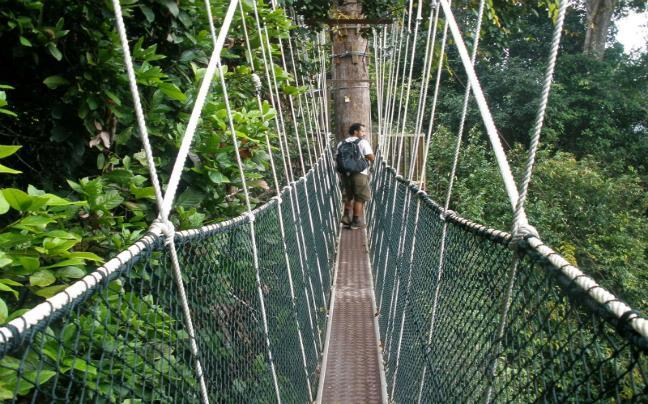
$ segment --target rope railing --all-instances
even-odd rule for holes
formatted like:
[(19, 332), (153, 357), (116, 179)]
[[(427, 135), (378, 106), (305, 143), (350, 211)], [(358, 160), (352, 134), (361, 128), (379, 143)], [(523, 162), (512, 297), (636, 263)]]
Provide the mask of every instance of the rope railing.
[[(36, 402), (63, 400), (71, 402), (137, 400), (171, 402), (201, 401), (201, 393), (192, 364), (192, 354), (169, 258), (161, 233), (149, 233), (131, 247), (64, 291), (0, 328), (0, 366), (3, 400), (20, 403), (27, 398)], [(175, 233), (175, 241), (195, 330), (195, 335), (209, 400), (216, 402), (246, 401), (251, 397), (275, 397), (276, 393), (266, 349), (266, 335), (272, 349), (278, 389), (284, 402), (306, 402), (313, 398), (308, 386), (317, 385), (319, 357), (318, 327), (323, 327), (323, 317), (317, 325), (309, 316), (305, 283), (310, 279), (319, 279), (314, 261), (305, 266), (305, 274), (293, 273), (291, 280), (285, 268), (286, 257), (296, 269), (302, 253), (296, 249), (294, 232), (287, 232), (287, 251), (285, 256), (281, 240), (281, 228), (294, 226), (288, 201), (293, 190), (286, 189), (275, 199), (245, 215), (221, 223)], [(304, 178), (294, 185), (301, 204), (305, 202), (305, 193), (312, 193), (316, 175), (329, 174), (324, 155)], [(259, 263), (259, 281), (265, 302), (268, 330), (264, 331), (261, 302), (257, 292), (253, 257), (250, 252), (253, 241), (247, 229), (254, 216)], [(308, 235), (305, 246), (308, 256), (333, 257), (333, 245), (326, 248), (319, 235)], [(312, 285), (316, 294), (329, 295), (331, 276), (328, 272), (325, 279)], [(315, 211), (321, 200), (313, 198), (304, 207)], [(320, 257), (320, 267), (331, 268), (332, 260)], [(299, 329), (303, 335), (305, 360), (300, 353)], [(322, 314), (328, 308), (318, 299), (315, 309)], [(336, 231), (318, 222), (319, 233)], [(294, 302), (289, 290), (289, 282), (296, 284)], [(284, 212), (282, 224), (279, 219), (279, 211)], [(318, 207), (326, 211), (330, 204)]]
[[(290, 111), (283, 111), (272, 47), (279, 46), (283, 70), (287, 69), (282, 45), (272, 43), (265, 21), (261, 21), (256, 1), (248, 14), (238, 0), (229, 1), (219, 31), (214, 26), (210, 1), (204, 0), (213, 47), (169, 180), (163, 195), (149, 140), (119, 0), (112, 0), (139, 127), (160, 213), (145, 237), (78, 282), (0, 328), (0, 399), (11, 402), (92, 401), (222, 402), (243, 401), (250, 397), (266, 397), (273, 402), (313, 401), (322, 344), (322, 334), (326, 318), (339, 211), (339, 192), (327, 135), (315, 123), (321, 122), (317, 111), (326, 111), (326, 91), (312, 95), (306, 109), (299, 101), (300, 117), (310, 124), (312, 140), (301, 145), (296, 125), (294, 140), (289, 140), (285, 117), (294, 119), (296, 112), (290, 95)], [(217, 85), (227, 116), (227, 128), (240, 176), (245, 214), (218, 224), (176, 232), (170, 220), (174, 198), (205, 105)], [(245, 52), (251, 65), (259, 111), (267, 100), (275, 109), (274, 121), (278, 144), (273, 144), (266, 132), (265, 138), (276, 196), (260, 207), (253, 209), (244, 165), (239, 150), (237, 130), (220, 55), (238, 9), (245, 36)], [(296, 80), (307, 87), (312, 81), (292, 67)], [(252, 46), (246, 27), (254, 28), (261, 41)], [(293, 168), (293, 141), (298, 147), (299, 175)], [(260, 54), (258, 72), (266, 78), (266, 92), (254, 66), (255, 54)], [(277, 169), (272, 152), (280, 150), (283, 172)], [(326, 69), (321, 50), (316, 56)]]
[[(444, 208), (432, 200), (414, 184), (396, 175), (382, 160), (377, 166), (373, 186), (376, 207), (370, 219), (370, 256), (374, 265), (375, 288), (388, 389), (394, 402), (474, 402), (489, 399), (494, 402), (576, 401), (591, 402), (599, 401), (640, 402), (648, 399), (648, 320), (574, 267), (532, 235), (516, 243), (509, 233), (487, 228), (463, 218), (452, 212), (442, 216)], [(507, 274), (513, 257), (520, 259), (517, 278), (513, 287), (505, 332), (500, 337), (498, 332), (503, 298), (507, 292)], [(437, 277), (440, 243), (444, 227), (447, 227), (444, 274), (442, 278)], [(394, 251), (403, 243), (411, 249), (412, 260), (396, 260), (386, 250)], [(429, 326), (433, 315), (433, 294), (438, 286), (440, 291), (436, 309), (436, 324), (431, 335)], [(408, 217), (392, 217), (389, 204), (395, 203), (394, 212), (402, 212), (405, 203), (412, 212)], [(499, 358), (495, 371), (490, 373), (494, 358)], [(390, 325), (390, 318), (399, 319), (399, 326)], [(418, 208), (420, 212), (417, 221), (410, 219)], [(410, 286), (398, 288), (398, 283)]]

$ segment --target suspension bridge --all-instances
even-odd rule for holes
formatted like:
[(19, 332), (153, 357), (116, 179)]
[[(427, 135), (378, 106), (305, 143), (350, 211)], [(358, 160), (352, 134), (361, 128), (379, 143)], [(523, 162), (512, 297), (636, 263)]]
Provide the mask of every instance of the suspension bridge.
[[(525, 215), (524, 204), (537, 149), (567, 1), (561, 2), (525, 176), (517, 188), (474, 69), (484, 2), (480, 6), (470, 55), (448, 1), (433, 2), (429, 16), (421, 16), (421, 3), (391, 25), (373, 31), (377, 158), (371, 173), (372, 200), (366, 208), (367, 230), (348, 231), (339, 226), (342, 204), (329, 125), (327, 70), (330, 65), (323, 34), (314, 36), (312, 50), (300, 50), (290, 37), (278, 42), (282, 55), (272, 55), (269, 35), (253, 1), (247, 11), (238, 0), (231, 1), (217, 31), (206, 0), (213, 49), (168, 183), (163, 188), (157, 173), (119, 1), (112, 0), (139, 127), (160, 214), (145, 236), (79, 281), (0, 328), (0, 401), (23, 402), (415, 402), (645, 402), (648, 398), (648, 320), (545, 245)], [(246, 213), (229, 221), (177, 232), (170, 220), (174, 200), (210, 86), (222, 88), (229, 131), (242, 182)], [(266, 204), (252, 208), (220, 56), (236, 13), (241, 20), (258, 103), (269, 102), (277, 113), (273, 120), (276, 138), (266, 137), (275, 194)], [(466, 112), (472, 96), (484, 121), (516, 219), (510, 233), (476, 224), (449, 209)], [(450, 36), (458, 50), (468, 79), (449, 189), (444, 205), (433, 201), (424, 190), (426, 164), (444, 63), (437, 63), (436, 81), (432, 80), (435, 57), (442, 60)], [(282, 96), (275, 75), (275, 63), (293, 74), (298, 85), (309, 87), (308, 93)], [(410, 106), (415, 52), (424, 54), (419, 99)], [(316, 75), (301, 74), (296, 67), (304, 59), (318, 61)], [(259, 54), (263, 64), (255, 67), (252, 54)]]

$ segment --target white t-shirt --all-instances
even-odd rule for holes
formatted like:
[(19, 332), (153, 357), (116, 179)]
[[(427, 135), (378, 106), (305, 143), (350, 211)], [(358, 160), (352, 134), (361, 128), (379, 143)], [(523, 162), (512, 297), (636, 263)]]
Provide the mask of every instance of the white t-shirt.
[[(366, 139), (362, 139), (358, 144), (359, 149), (363, 157), (373, 153), (372, 147)], [(337, 145), (338, 150), (343, 141), (344, 142), (354, 142), (359, 138), (355, 136), (349, 136)], [(370, 170), (367, 168), (360, 173), (368, 176)]]

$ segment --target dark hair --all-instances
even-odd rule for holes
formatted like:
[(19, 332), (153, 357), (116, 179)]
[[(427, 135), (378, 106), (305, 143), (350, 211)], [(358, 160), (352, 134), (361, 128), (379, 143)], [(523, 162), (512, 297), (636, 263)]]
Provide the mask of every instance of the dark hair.
[(354, 135), (354, 132), (357, 131), (361, 130), (362, 127), (364, 127), (364, 125), (360, 123), (353, 123), (349, 128), (349, 135)]

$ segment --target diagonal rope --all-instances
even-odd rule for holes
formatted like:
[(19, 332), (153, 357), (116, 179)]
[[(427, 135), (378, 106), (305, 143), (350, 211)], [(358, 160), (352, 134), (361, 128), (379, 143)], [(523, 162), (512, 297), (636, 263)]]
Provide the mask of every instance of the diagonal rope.
[(516, 208), (519, 195), (506, 155), (502, 147), (499, 137), (498, 132), (486, 101), (478, 78), (472, 65), (461, 33), (448, 0), (439, 0), (442, 7), (448, 24), (467, 75), (472, 88), (475, 99), (479, 109), (498, 164), (499, 170), (503, 180), (512, 208)]

